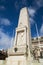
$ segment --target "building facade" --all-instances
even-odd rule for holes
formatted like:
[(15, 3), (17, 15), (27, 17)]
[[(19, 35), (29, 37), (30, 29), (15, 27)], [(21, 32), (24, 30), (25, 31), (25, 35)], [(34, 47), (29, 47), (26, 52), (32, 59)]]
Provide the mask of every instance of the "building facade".
[(43, 58), (43, 37), (37, 37), (39, 38), (35, 37), (31, 39), (32, 41), (32, 47), (33, 51), (35, 48), (39, 49), (40, 54), (39, 52), (40, 59), (41, 58)]

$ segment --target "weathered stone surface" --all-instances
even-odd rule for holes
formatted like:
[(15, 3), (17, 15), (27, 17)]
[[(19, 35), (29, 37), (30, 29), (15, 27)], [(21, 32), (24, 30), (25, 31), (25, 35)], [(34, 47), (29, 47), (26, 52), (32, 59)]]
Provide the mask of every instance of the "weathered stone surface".
[(19, 18), (18, 27), (16, 29), (16, 33), (15, 37), (14, 46), (13, 48), (8, 50), (8, 56), (7, 61), (7, 65), (9, 64), (10, 65), (12, 64), (15, 65), (13, 64), (18, 65), (28, 65), (28, 62), (31, 63), (30, 60), (31, 62), (31, 56), (30, 51), (32, 47), (31, 46), (31, 38), (30, 29), (30, 25), (28, 13), (28, 8), (24, 7), (26, 8), (23, 8), (21, 9)]

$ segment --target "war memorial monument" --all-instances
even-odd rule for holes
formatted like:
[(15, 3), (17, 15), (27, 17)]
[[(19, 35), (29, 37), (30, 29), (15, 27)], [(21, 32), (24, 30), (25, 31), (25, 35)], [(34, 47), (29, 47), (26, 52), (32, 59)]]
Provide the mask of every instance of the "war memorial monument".
[[(8, 49), (7, 53), (8, 55), (8, 57), (6, 57), (5, 62), (3, 59), (4, 63), (4, 64), (1, 65), (43, 65), (43, 62), (42, 64), (37, 56), (37, 53), (35, 57), (37, 58), (35, 60), (34, 57), (32, 50), (32, 43), (31, 38), (30, 25), (29, 16), (28, 9), (29, 8), (25, 7), (21, 9), (19, 18), (18, 25), (16, 29), (15, 39), (14, 40), (14, 44), (12, 48)], [(34, 51), (37, 52), (37, 49)], [(38, 50), (38, 52), (39, 52), (39, 51)], [(40, 53), (39, 54), (40, 56)]]

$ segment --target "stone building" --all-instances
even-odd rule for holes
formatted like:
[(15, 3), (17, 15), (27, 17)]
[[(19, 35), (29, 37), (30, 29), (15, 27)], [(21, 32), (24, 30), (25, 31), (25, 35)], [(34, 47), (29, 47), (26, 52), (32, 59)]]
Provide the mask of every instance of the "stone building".
[[(37, 37), (39, 38), (35, 37), (31, 39), (32, 41), (32, 47), (33, 51), (35, 48), (39, 49), (40, 54), (39, 52), (40, 59), (41, 58), (43, 58), (43, 37)], [(38, 39), (39, 39), (39, 40), (38, 41)]]

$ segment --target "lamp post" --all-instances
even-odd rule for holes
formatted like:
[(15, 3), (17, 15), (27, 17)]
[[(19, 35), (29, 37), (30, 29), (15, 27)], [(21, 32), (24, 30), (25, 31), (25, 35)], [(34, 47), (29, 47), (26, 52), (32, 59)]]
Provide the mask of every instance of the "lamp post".
[(40, 49), (40, 40), (39, 37), (40, 39), (39, 34), (37, 24), (35, 23), (36, 30), (38, 39), (39, 47)]
[(40, 39), (38, 31), (37, 24), (35, 22), (36, 31), (37, 31), (38, 43), (38, 52), (37, 50), (38, 56), (38, 60), (39, 62), (40, 52)]

